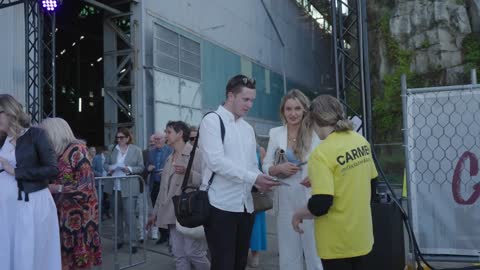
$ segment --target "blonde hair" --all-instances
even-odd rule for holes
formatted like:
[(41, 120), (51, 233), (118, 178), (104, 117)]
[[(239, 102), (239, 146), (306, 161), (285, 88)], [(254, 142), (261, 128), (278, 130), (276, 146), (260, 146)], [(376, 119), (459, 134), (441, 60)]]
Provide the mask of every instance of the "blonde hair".
[(30, 127), (31, 120), (29, 115), (23, 110), (23, 106), (12, 96), (7, 94), (0, 94), (0, 111), (3, 111), (6, 115), (8, 119), (9, 123), (9, 129), (8, 133), (11, 133), (13, 138), (16, 139), (19, 137), (23, 129)]
[(347, 119), (342, 105), (337, 99), (332, 96), (328, 95), (321, 95), (314, 99), (310, 107), (310, 111), (309, 112), (311, 121), (320, 127), (333, 126), (335, 131), (346, 131), (353, 130), (353, 123)]
[(303, 161), (310, 149), (313, 131), (308, 116), (307, 118), (307, 111), (310, 106), (310, 102), (309, 98), (298, 89), (292, 89), (282, 98), (280, 108), (280, 117), (284, 125), (286, 125), (287, 121), (284, 114), (285, 105), (288, 100), (292, 99), (300, 103), (303, 108), (304, 112), (299, 130), (297, 136), (297, 142), (292, 149), (296, 157)]
[(45, 118), (39, 125), (39, 127), (45, 130), (53, 145), (56, 153), (59, 157), (65, 150), (69, 144), (74, 143), (85, 144), (85, 142), (76, 138), (73, 133), (73, 132), (68, 124), (64, 119), (60, 118)]

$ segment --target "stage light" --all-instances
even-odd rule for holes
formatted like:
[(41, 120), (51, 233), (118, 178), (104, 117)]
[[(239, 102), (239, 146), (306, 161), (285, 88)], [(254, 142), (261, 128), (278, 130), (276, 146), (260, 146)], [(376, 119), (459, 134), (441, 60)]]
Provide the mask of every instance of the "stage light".
[(80, 36), (80, 40), (83, 40), (84, 38), (84, 36)]
[(76, 44), (76, 42), (73, 42), (72, 45), (73, 48)]
[(59, 1), (55, 0), (42, 0), (42, 4), (43, 8), (44, 8), (48, 11), (56, 11), (54, 10), (58, 7)]
[(102, 59), (104, 58), (100, 57), (95, 61), (99, 62), (103, 60)]

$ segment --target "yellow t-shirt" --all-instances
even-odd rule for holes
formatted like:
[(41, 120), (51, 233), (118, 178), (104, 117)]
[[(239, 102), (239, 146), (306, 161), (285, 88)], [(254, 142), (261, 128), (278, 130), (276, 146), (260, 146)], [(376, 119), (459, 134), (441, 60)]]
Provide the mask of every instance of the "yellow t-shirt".
[(360, 135), (351, 131), (346, 132), (333, 132), (320, 144), (316, 148), (311, 155), (308, 164), (308, 171), (312, 187), (312, 195), (324, 194), (333, 196), (333, 203), (326, 215), (315, 218), (315, 235), (318, 254), (323, 259), (335, 259), (356, 257), (368, 254), (371, 250), (373, 245), (373, 232), (370, 202), (371, 194), (371, 179), (377, 178), (377, 172), (373, 160), (369, 143)]

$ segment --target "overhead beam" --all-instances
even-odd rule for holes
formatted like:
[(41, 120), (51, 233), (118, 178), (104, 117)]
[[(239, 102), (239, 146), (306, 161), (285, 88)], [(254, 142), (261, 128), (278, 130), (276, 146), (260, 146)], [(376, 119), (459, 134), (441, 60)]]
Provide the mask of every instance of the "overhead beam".
[(108, 12), (112, 13), (116, 15), (123, 13), (117, 9), (102, 3), (95, 0), (82, 0), (85, 2), (95, 6), (104, 10)]
[(6, 8), (12, 6), (23, 3), (25, 1), (21, 0), (0, 0), (0, 9)]

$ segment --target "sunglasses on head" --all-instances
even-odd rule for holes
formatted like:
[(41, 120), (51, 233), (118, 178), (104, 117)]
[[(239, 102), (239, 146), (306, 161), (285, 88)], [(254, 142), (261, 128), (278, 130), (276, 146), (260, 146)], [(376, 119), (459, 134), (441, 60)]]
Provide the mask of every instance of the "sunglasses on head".
[(231, 89), (239, 85), (242, 85), (251, 89), (254, 89), (256, 86), (256, 81), (254, 78), (242, 77), (232, 82), (229, 88), (230, 89)]

